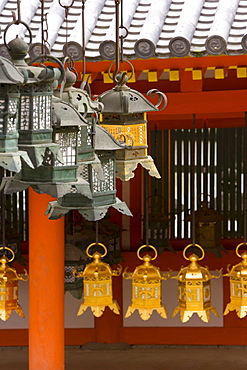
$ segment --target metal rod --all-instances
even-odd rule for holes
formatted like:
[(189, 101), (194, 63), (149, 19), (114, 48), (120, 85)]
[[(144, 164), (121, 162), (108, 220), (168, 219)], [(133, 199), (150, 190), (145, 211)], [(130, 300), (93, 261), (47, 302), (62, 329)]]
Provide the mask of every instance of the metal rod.
[(148, 194), (148, 174), (146, 170), (144, 170), (144, 203), (145, 201), (144, 210), (145, 228), (145, 243), (147, 247), (149, 244), (149, 222), (148, 207), (148, 203), (149, 199)]
[(197, 115), (193, 114), (192, 125), (192, 129), (191, 148), (191, 198), (192, 218), (192, 241), (193, 247), (195, 244), (195, 226), (196, 221), (195, 216), (195, 146), (196, 142), (195, 137), (196, 117), (196, 116)]
[(244, 244), (246, 244), (247, 240), (247, 112), (245, 112), (245, 121), (244, 134), (243, 153), (244, 158), (243, 161), (244, 182), (244, 189), (243, 200), (243, 204), (244, 210), (243, 208), (244, 218), (244, 229), (243, 227), (244, 233)]
[(98, 219), (95, 223), (95, 230), (96, 236), (95, 241), (96, 239), (96, 246), (98, 243), (98, 228), (99, 230), (98, 223)]
[[(5, 232), (6, 234), (5, 216), (5, 198), (4, 189), (2, 189), (1, 194), (1, 222), (2, 240), (2, 248), (5, 248), (6, 246), (6, 237)], [(4, 170), (3, 167), (1, 172), (2, 176), (2, 180), (4, 176)]]
[(85, 52), (85, 1), (87, 0), (82, 0), (82, 76), (81, 78), (83, 83), (86, 71), (86, 67)]
[(119, 15), (120, 11), (119, 10), (120, 0), (115, 0), (116, 14), (116, 26), (115, 30), (116, 46), (116, 65), (115, 70), (113, 74), (113, 79), (116, 84), (117, 82), (116, 77), (119, 71), (120, 55), (119, 36)]

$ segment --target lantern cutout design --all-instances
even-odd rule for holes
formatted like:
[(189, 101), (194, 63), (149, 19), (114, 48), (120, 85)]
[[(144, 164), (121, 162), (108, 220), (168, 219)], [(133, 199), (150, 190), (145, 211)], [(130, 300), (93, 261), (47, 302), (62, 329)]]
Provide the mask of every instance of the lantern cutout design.
[(154, 105), (139, 92), (129, 88), (126, 84), (128, 77), (126, 74), (121, 72), (116, 76), (117, 84), (114, 88), (101, 94), (98, 98), (104, 106), (101, 116), (100, 122), (101, 126), (108, 130), (115, 139), (128, 145), (127, 149), (117, 152), (117, 177), (124, 181), (127, 181), (135, 176), (133, 172), (140, 163), (144, 168), (148, 170), (150, 175), (160, 179), (160, 176), (151, 156), (147, 154), (147, 124), (146, 113), (152, 111), (158, 111), (164, 109), (167, 103), (166, 96), (162, 93), (155, 89), (146, 92), (148, 96), (159, 96), (158, 104)]
[(4, 254), (0, 259), (0, 319), (4, 321), (8, 320), (12, 312), (12, 311), (16, 311), (19, 316), (24, 318), (25, 316), (21, 307), (18, 302), (18, 280), (28, 281), (28, 276), (26, 270), (24, 275), (19, 275), (14, 268), (9, 267), (7, 264), (14, 260), (15, 254), (10, 248), (6, 247), (5, 248), (1, 247), (0, 250), (9, 250), (12, 254), (12, 258), (8, 259)]
[(153, 265), (151, 261), (157, 258), (157, 251), (153, 246), (149, 245), (147, 246), (151, 248), (155, 251), (155, 255), (153, 258), (147, 253), (143, 258), (140, 256), (140, 252), (146, 245), (143, 245), (138, 249), (137, 254), (138, 258), (144, 261), (143, 265), (138, 266), (133, 273), (127, 273), (127, 267), (123, 273), (123, 278), (132, 280), (132, 303), (128, 308), (125, 317), (132, 315), (137, 309), (139, 313), (142, 320), (149, 320), (153, 312), (153, 311), (157, 311), (162, 318), (167, 318), (167, 311), (165, 306), (161, 302), (161, 281), (169, 278), (169, 274), (161, 274), (159, 268)]
[(235, 310), (239, 318), (244, 318), (247, 314), (247, 251), (244, 252), (240, 255), (238, 251), (240, 246), (245, 245), (245, 243), (241, 243), (236, 247), (236, 252), (237, 256), (242, 258), (241, 262), (234, 266), (230, 270), (228, 265), (228, 273), (223, 276), (229, 276), (230, 280), (230, 303), (228, 303), (224, 312), (224, 315), (228, 314), (231, 311)]
[[(211, 284), (210, 280), (213, 278), (218, 278), (222, 275), (217, 276), (211, 275), (207, 267), (201, 267), (197, 262), (198, 260), (202, 260), (205, 254), (203, 248), (197, 244), (190, 244), (183, 250), (183, 256), (185, 259), (190, 261), (190, 265), (186, 267), (181, 268), (177, 276), (171, 278), (178, 280), (178, 306), (174, 310), (172, 316), (173, 317), (180, 311), (180, 318), (183, 323), (187, 322), (195, 312), (203, 322), (208, 322), (210, 318), (210, 310), (218, 317), (220, 317), (215, 307), (212, 306), (211, 293)], [(188, 248), (196, 246), (201, 250), (202, 254), (200, 258), (194, 253), (187, 257), (185, 253)]]
[[(221, 229), (221, 223), (223, 216), (217, 211), (209, 207), (209, 203), (205, 201), (201, 201), (201, 206), (195, 213), (195, 239), (196, 243), (200, 245), (204, 250), (212, 252), (215, 256), (219, 257), (221, 256), (220, 251), (225, 249), (220, 245)], [(185, 220), (192, 222), (192, 215), (189, 215)]]
[(32, 164), (26, 152), (18, 150), (18, 136), (19, 138), (18, 129), (19, 108), (20, 96), (20, 87), (26, 80), (23, 74), (16, 68), (12, 62), (0, 56), (0, 87), (1, 85), (0, 94), (0, 166), (10, 171), (17, 172), (21, 171), (21, 158), (29, 164), (32, 168)]
[[(120, 309), (117, 302), (113, 300), (112, 293), (112, 276), (118, 276), (121, 274), (122, 268), (120, 264), (117, 270), (112, 270), (109, 264), (102, 262), (101, 259), (107, 254), (107, 250), (104, 244), (100, 243), (92, 243), (87, 247), (86, 252), (87, 256), (93, 258), (93, 262), (89, 263), (85, 268), (83, 272), (79, 272), (75, 269), (72, 274), (76, 277), (83, 277), (84, 296), (84, 300), (80, 307), (78, 312), (78, 316), (84, 313), (88, 307), (91, 307), (91, 310), (94, 316), (100, 317), (103, 313), (107, 305), (114, 313), (119, 314)], [(104, 253), (102, 254), (97, 251), (92, 254), (93, 255), (89, 254), (89, 250), (93, 245), (98, 245), (104, 248)]]

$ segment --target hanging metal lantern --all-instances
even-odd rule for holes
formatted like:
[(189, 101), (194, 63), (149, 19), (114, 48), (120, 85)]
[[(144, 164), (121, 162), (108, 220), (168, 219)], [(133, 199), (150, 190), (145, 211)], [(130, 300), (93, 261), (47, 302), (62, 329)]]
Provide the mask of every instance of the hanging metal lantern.
[[(217, 276), (211, 275), (207, 267), (202, 267), (196, 262), (203, 259), (205, 255), (203, 248), (197, 244), (188, 244), (183, 251), (183, 257), (191, 263), (186, 267), (181, 268), (177, 276), (171, 278), (178, 280), (178, 306), (174, 310), (172, 316), (173, 317), (180, 311), (180, 318), (183, 323), (188, 321), (195, 312), (203, 322), (208, 322), (210, 318), (210, 310), (218, 317), (220, 317), (215, 307), (212, 306), (211, 291), (211, 284), (210, 280), (213, 278), (218, 278), (222, 275)], [(187, 257), (186, 256), (186, 252), (188, 248), (193, 247), (191, 246), (201, 249), (202, 255), (200, 258), (194, 253)]]
[(116, 180), (115, 176), (116, 156), (115, 152), (121, 149), (121, 145), (105, 130), (96, 124), (95, 147), (96, 153), (100, 161), (100, 165), (102, 168), (102, 174), (97, 170), (95, 161), (88, 161), (80, 164), (78, 172), (78, 178), (90, 184), (91, 195), (86, 196), (82, 194), (73, 186), (70, 191), (56, 201), (49, 203), (46, 213), (50, 219), (56, 219), (61, 217), (72, 209), (78, 210), (79, 213), (89, 221), (96, 221), (102, 219), (106, 214), (109, 208), (112, 207), (116, 209), (120, 212), (130, 216), (132, 215), (127, 205), (116, 197)]
[(15, 254), (10, 248), (6, 247), (5, 248), (1, 247), (0, 250), (4, 251), (7, 250), (12, 253), (12, 258), (8, 259), (4, 254), (0, 259), (0, 319), (4, 321), (8, 320), (12, 312), (12, 311), (16, 311), (20, 317), (25, 317), (22, 309), (18, 302), (18, 280), (28, 281), (28, 275), (25, 269), (25, 275), (19, 275), (14, 268), (9, 267), (7, 264), (14, 260)]
[[(205, 201), (201, 201), (201, 206), (195, 213), (195, 239), (196, 243), (200, 245), (205, 251), (209, 251), (213, 253), (216, 257), (221, 257), (220, 251), (224, 249), (220, 243), (221, 233), (221, 221), (223, 220), (223, 216), (217, 211), (211, 208), (210, 207), (209, 202)], [(192, 215), (189, 215), (185, 220), (192, 222)]]
[[(151, 245), (143, 245), (138, 249), (137, 254), (139, 259), (144, 261), (143, 265), (138, 266), (133, 273), (127, 273), (127, 267), (123, 273), (123, 278), (128, 279), (132, 279), (132, 302), (127, 311), (125, 317), (132, 315), (137, 309), (139, 313), (142, 320), (147, 320), (152, 316), (153, 311), (157, 311), (162, 318), (167, 318), (167, 311), (165, 306), (161, 303), (162, 299), (161, 294), (161, 281), (168, 279), (169, 275), (161, 273), (158, 267), (152, 265), (151, 261), (157, 258), (157, 252), (155, 248)], [(152, 258), (148, 253), (143, 258), (140, 256), (140, 252), (144, 247), (148, 247), (152, 248), (155, 252), (155, 256)]]
[[(107, 250), (103, 243), (91, 243), (87, 248), (86, 252), (87, 256), (93, 258), (93, 262), (89, 263), (85, 268), (83, 272), (79, 272), (75, 269), (73, 273), (74, 277), (83, 277), (84, 293), (84, 300), (80, 307), (77, 315), (83, 314), (88, 307), (90, 307), (94, 316), (100, 317), (103, 313), (107, 305), (115, 314), (120, 314), (119, 309), (117, 302), (113, 300), (112, 293), (112, 276), (118, 276), (121, 274), (122, 268), (120, 264), (117, 270), (112, 270), (108, 264), (101, 261), (102, 258), (107, 254)], [(91, 255), (88, 250), (94, 245), (98, 245), (104, 248), (104, 253), (102, 254), (96, 251)]]
[(0, 87), (1, 85), (0, 94), (0, 166), (10, 171), (17, 172), (21, 171), (21, 158), (29, 164), (27, 165), (33, 166), (26, 152), (18, 150), (18, 136), (19, 138), (18, 129), (19, 106), (20, 100), (20, 87), (26, 80), (23, 74), (16, 68), (12, 62), (0, 56)]
[[(141, 94), (137, 91), (129, 88), (126, 84), (128, 80), (127, 74), (121, 72), (116, 77), (117, 85), (112, 89), (101, 94), (98, 98), (100, 102), (104, 105), (103, 111), (100, 116), (101, 126), (108, 130), (115, 139), (126, 144), (128, 148), (121, 151), (117, 152), (117, 177), (122, 180), (127, 181), (135, 176), (133, 172), (140, 163), (144, 168), (148, 170), (150, 175), (159, 178), (161, 178), (151, 156), (147, 154), (147, 122), (146, 113), (152, 111), (158, 111), (164, 109), (167, 103), (166, 95), (154, 89), (147, 92), (147, 96), (159, 96), (158, 104), (154, 105)], [(132, 75), (134, 71), (132, 65), (128, 62), (132, 68)], [(110, 77), (110, 72), (108, 71)]]
[(228, 303), (224, 312), (224, 315), (227, 315), (231, 311), (236, 311), (238, 317), (241, 318), (245, 317), (247, 314), (247, 251), (244, 252), (240, 255), (238, 251), (241, 245), (247, 245), (244, 243), (240, 243), (236, 249), (236, 253), (238, 257), (242, 258), (241, 262), (229, 269), (228, 265), (228, 273), (223, 276), (229, 276), (230, 280), (230, 303)]

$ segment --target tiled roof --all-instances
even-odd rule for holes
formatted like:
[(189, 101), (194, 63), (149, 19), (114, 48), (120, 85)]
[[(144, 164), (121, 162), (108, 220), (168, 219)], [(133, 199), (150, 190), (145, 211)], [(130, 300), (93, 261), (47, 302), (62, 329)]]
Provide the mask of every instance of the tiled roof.
[[(237, 55), (247, 53), (247, 0), (122, 0), (123, 10), (123, 20), (122, 24), (128, 32), (123, 44), (123, 52), (126, 59), (145, 58), (165, 58), (189, 56), (218, 55), (222, 54)], [(45, 22), (44, 24), (48, 29), (47, 45), (51, 53), (57, 57), (63, 57), (63, 50), (73, 52), (75, 59), (81, 59), (82, 31), (82, 0), (45, 0), (44, 5), (47, 16), (47, 27)], [(95, 60), (114, 59), (115, 21), (115, 0), (85, 0), (85, 36), (86, 60)], [(32, 44), (41, 43), (41, 0), (21, 0), (21, 20), (30, 27), (33, 37)], [(0, 14), (1, 40), (3, 45), (3, 32), (7, 26), (13, 19), (13, 12), (17, 12), (17, 0), (0, 0)], [(29, 41), (28, 33), (22, 24), (8, 28), (6, 35), (7, 40), (15, 37), (17, 33)], [(69, 7), (67, 19), (65, 9), (61, 7), (60, 3)], [(122, 34), (126, 34), (124, 28)]]

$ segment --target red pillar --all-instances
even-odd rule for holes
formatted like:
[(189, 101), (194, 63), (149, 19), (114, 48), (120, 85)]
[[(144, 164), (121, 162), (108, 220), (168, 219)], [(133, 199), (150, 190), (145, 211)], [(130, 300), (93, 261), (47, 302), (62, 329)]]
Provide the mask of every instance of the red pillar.
[(30, 188), (29, 195), (29, 370), (35, 370), (39, 369), (46, 370), (57, 370), (64, 369), (64, 218), (57, 220), (49, 220), (45, 214), (48, 202), (54, 199), (45, 194), (37, 194)]

